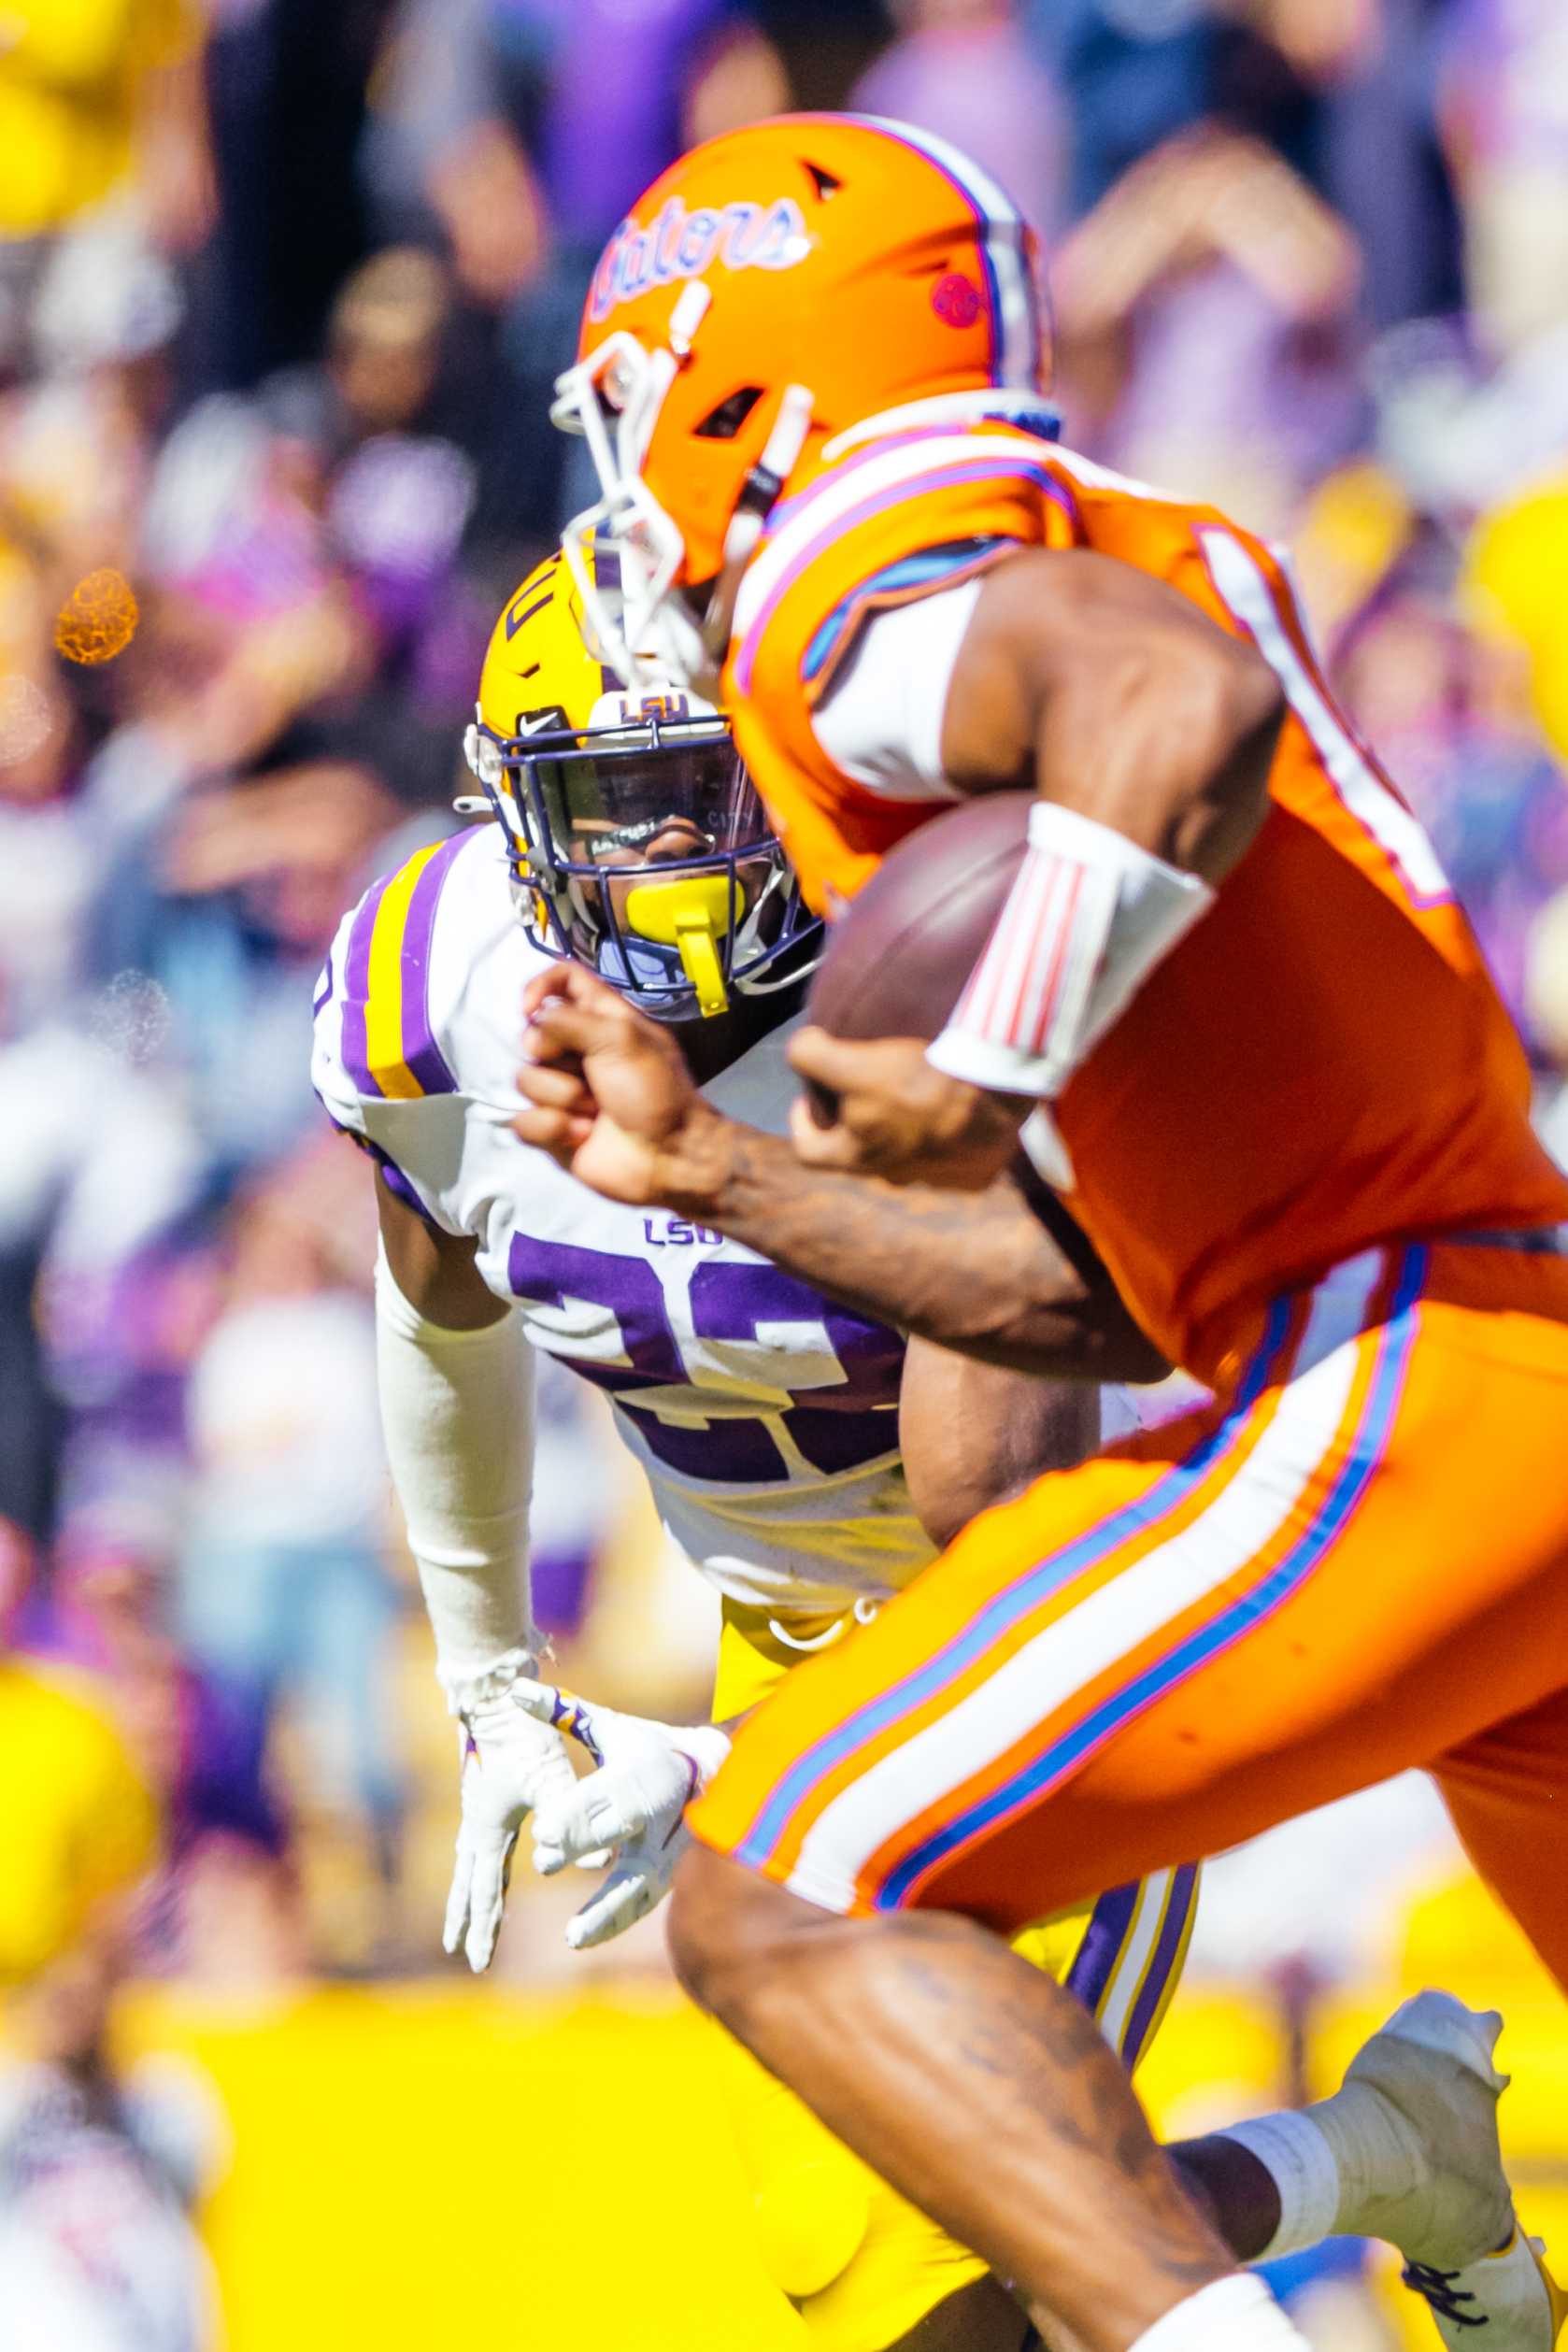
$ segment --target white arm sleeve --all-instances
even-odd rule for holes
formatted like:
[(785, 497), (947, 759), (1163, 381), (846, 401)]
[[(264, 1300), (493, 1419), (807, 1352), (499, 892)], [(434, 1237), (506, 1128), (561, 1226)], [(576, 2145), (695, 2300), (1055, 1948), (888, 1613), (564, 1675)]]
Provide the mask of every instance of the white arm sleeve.
[(486, 1695), (492, 1675), (505, 1685), (541, 1646), (533, 1624), (527, 1547), (533, 1451), (534, 1362), (520, 1320), (512, 1312), (478, 1331), (454, 1332), (426, 1321), (404, 1296), (378, 1245), (376, 1284), (378, 1395), (388, 1457), (435, 1640), (438, 1676), (456, 1713)]
[(874, 613), (862, 623), (850, 656), (812, 715), (819, 744), (845, 775), (879, 796), (903, 801), (952, 801), (960, 797), (943, 776), (940, 748), (944, 714), (952, 672), (981, 589), (981, 579), (975, 578), (901, 606)]

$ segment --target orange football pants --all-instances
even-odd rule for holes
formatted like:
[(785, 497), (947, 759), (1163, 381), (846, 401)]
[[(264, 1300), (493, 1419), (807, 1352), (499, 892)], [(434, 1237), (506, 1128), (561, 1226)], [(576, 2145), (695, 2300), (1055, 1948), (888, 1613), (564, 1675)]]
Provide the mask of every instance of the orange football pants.
[(911, 1905), (956, 1910), (1009, 1933), (1105, 1888), (1219, 1849), (1414, 1764), (1435, 1773), (1471, 1857), (1568, 1987), (1568, 1258), (1452, 1241), (1373, 1249), (1268, 1311), (1223, 1402), (1037, 1483), (979, 1518), (875, 1621), (792, 1674), (741, 1730), (731, 1757), (690, 1817), (698, 1838), (828, 1909), (862, 1915)]

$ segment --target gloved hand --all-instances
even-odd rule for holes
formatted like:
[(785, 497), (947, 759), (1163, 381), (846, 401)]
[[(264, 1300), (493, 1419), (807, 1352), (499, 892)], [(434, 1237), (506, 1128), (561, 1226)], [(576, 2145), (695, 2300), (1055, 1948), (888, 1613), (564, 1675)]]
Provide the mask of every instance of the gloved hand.
[(536, 1689), (533, 1659), (521, 1652), (510, 1653), (488, 1674), (451, 1689), (450, 1700), (460, 1723), (461, 1815), (454, 1870), (443, 1930), (443, 1947), (450, 1955), (462, 1946), (471, 1969), (479, 1974), (490, 1966), (500, 1929), (512, 1853), (521, 1824), (532, 1809), (567, 1800), (577, 1785), (561, 1732), (514, 1703), (512, 1693), (521, 1688)]
[(611, 1710), (528, 1679), (513, 1686), (509, 1703), (535, 1725), (558, 1727), (581, 1742), (599, 1769), (539, 1803), (534, 1815), (535, 1868), (548, 1876), (606, 1846), (614, 1849), (614, 1864), (603, 1884), (568, 1923), (565, 1939), (572, 1949), (583, 1949), (611, 1939), (651, 1911), (666, 1892), (686, 1837), (682, 1818), (686, 1804), (710, 1782), (730, 1749), (729, 1738), (715, 1726), (673, 1726)]

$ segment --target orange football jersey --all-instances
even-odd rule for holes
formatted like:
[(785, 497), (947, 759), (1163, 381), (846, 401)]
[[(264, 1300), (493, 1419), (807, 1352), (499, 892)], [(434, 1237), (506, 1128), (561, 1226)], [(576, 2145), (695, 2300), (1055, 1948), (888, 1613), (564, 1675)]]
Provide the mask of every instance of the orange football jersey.
[(1056, 1107), (1076, 1177), (1072, 1205), (1145, 1327), (1176, 1361), (1221, 1384), (1258, 1306), (1372, 1243), (1402, 1235), (1547, 1224), (1568, 1217), (1568, 1190), (1530, 1129), (1527, 1062), (1469, 928), (1423, 831), (1331, 699), (1279, 559), (1215, 509), (1184, 504), (1118, 478), (1014, 423), (930, 424), (864, 442), (778, 506), (743, 585), (724, 681), (736, 737), (815, 905), (851, 897), (897, 839), (936, 813), (939, 803), (891, 800), (848, 778), (818, 742), (812, 716), (870, 614), (973, 576), (1023, 546), (1094, 549), (1167, 581), (1231, 632), (1251, 636), (1279, 676), (1290, 704), (1271, 780), (1272, 812), (1208, 915), (1179, 943), (1070, 1082)]

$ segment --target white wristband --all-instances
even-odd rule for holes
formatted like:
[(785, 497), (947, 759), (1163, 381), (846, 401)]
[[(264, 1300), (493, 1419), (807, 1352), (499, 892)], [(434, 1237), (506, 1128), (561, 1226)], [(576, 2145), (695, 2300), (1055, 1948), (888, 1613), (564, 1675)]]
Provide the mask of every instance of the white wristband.
[(992, 934), (944, 1032), (928, 1049), (933, 1066), (991, 1090), (1053, 1099), (1101, 1036), (1113, 1025), (1154, 966), (1213, 904), (1215, 892), (1201, 877), (1172, 867), (1106, 824), (1043, 800), (1030, 810), (1029, 848)]

